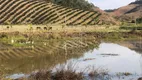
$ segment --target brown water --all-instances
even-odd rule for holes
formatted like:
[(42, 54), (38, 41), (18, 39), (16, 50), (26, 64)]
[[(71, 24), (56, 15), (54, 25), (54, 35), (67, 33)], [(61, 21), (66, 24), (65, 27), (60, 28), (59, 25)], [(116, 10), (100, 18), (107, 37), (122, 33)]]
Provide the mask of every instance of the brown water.
[[(95, 68), (99, 68), (108, 69), (110, 75), (112, 75), (112, 80), (120, 80), (121, 78), (125, 78), (125, 80), (135, 80), (140, 77), (142, 77), (142, 41), (131, 41), (111, 42), (101, 42), (96, 48), (96, 44), (94, 40), (81, 41), (73, 40), (75, 41), (69, 40), (65, 40), (67, 41), (63, 41), (53, 42), (55, 41), (49, 42), (45, 42), (37, 46), (33, 45), (34, 47), (33, 49), (30, 45), (30, 47), (23, 50), (21, 49), (23, 48), (18, 48), (18, 50), (14, 48), (11, 51), (11, 47), (10, 49), (8, 49), (9, 52), (6, 50), (1, 50), (0, 53), (2, 54), (0, 64), (1, 62), (1, 69), (5, 70), (6, 74), (11, 75), (10, 77), (13, 78), (17, 78), (23, 76), (28, 75), (35, 71), (43, 69), (52, 69), (60, 67), (58, 66), (60, 65), (67, 64), (71, 62), (72, 64), (76, 64), (75, 67), (78, 72), (79, 72), (85, 69), (86, 67), (91, 66), (95, 66)], [(133, 75), (127, 76), (121, 75), (121, 77), (115, 76), (119, 73), (126, 73), (124, 72), (130, 73)], [(13, 52), (14, 54), (14, 50), (17, 55), (15, 58), (12, 54)], [(90, 70), (91, 72), (91, 67)]]

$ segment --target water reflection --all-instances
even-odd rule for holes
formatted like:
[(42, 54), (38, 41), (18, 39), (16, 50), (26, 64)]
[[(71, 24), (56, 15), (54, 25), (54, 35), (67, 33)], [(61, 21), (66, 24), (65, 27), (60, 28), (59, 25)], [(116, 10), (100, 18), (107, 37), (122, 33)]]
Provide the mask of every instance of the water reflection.
[(119, 42), (117, 43), (123, 46), (127, 47), (140, 53), (142, 53), (142, 41), (126, 41), (128, 42), (124, 41), (126, 42)]
[[(9, 48), (1, 49), (0, 52), (0, 69), (3, 69), (6, 74), (14, 74), (21, 73), (28, 74), (34, 71), (42, 69), (49, 69), (57, 65), (57, 64), (61, 64), (66, 62), (68, 60), (73, 58), (76, 59), (84, 55), (83, 54), (83, 53), (93, 49), (95, 44), (96, 43), (92, 40), (90, 41), (82, 40), (84, 41), (76, 40), (68, 40), (62, 41), (63, 40), (59, 41), (47, 41), (42, 44), (44, 42), (40, 42), (40, 44), (33, 45), (36, 46), (33, 49), (29, 48)], [(46, 43), (48, 45), (43, 45)], [(87, 43), (88, 42), (90, 43)]]
[[(104, 43), (100, 44), (100, 45), (98, 49), (94, 49), (92, 52), (88, 52), (84, 54), (84, 56), (78, 59), (80, 61), (79, 64), (80, 67), (83, 67), (81, 66), (80, 65), (83, 65), (84, 68), (85, 67), (89, 65), (94, 65), (98, 67), (103, 66), (101, 67), (105, 67), (105, 68), (110, 70), (110, 72), (116, 73), (121, 72), (125, 72), (136, 73), (141, 74), (142, 72), (142, 64), (141, 66), (142, 62), (142, 58), (140, 53), (139, 55), (137, 52), (126, 47), (121, 46), (117, 44), (109, 43)], [(84, 59), (88, 59), (91, 58), (96, 58), (93, 60), (89, 60), (84, 62)]]
[[(124, 43), (123, 46), (119, 44), (113, 43), (101, 43), (99, 46), (99, 48), (95, 48), (92, 52), (92, 50), (87, 52), (83, 55), (84, 56), (77, 59), (73, 59), (69, 60), (64, 64), (70, 64), (71, 61), (73, 65), (74, 64), (78, 63), (76, 64), (78, 65), (75, 65), (76, 70), (79, 72), (86, 69), (87, 67), (91, 66), (95, 66), (96, 69), (101, 68), (107, 69), (109, 70), (109, 74), (113, 75), (112, 76), (112, 80), (119, 80), (121, 78), (121, 79), (125, 78), (125, 80), (135, 80), (139, 78), (140, 76), (141, 78), (142, 72), (142, 57), (141, 52), (138, 52), (129, 48), (124, 46)], [(124, 73), (129, 73), (133, 75), (129, 76), (120, 75), (122, 76), (119, 75), (119, 74), (123, 74)], [(93, 70), (90, 67), (89, 71)], [(60, 66), (58, 65), (55, 67), (57, 68)], [(142, 49), (141, 47), (139, 50)], [(119, 78), (118, 75), (121, 77)]]
[(109, 70), (110, 74), (116, 74), (120, 72), (121, 73), (129, 72), (129, 73), (141, 75), (142, 73), (142, 55), (141, 57), (142, 51), (141, 53), (142, 49), (141, 47), (142, 43), (141, 41), (128, 41), (112, 43), (101, 43), (97, 49), (95, 46), (96, 44), (94, 40), (86, 40), (82, 41), (78, 40), (68, 40), (64, 41), (60, 40), (62, 41), (56, 41), (40, 42), (40, 44), (34, 45), (34, 49), (12, 48), (8, 48), (1, 50), (0, 51), (0, 58), (1, 56), (0, 64), (1, 64), (0, 68), (5, 70), (6, 74), (16, 74), (12, 76), (12, 77), (18, 74), (19, 73), (23, 73), (15, 77), (18, 77), (24, 74), (29, 74), (34, 71), (42, 69), (52, 69), (59, 66), (61, 64), (69, 63), (72, 62), (75, 64), (77, 63), (76, 67), (77, 71), (81, 71), (85, 69), (86, 67), (90, 66), (101, 67)]

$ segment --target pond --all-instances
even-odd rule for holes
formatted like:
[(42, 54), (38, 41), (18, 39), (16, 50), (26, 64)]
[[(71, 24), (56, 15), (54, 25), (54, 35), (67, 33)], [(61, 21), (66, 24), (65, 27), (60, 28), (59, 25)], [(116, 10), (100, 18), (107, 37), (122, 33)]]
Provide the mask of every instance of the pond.
[[(45, 54), (44, 52), (44, 55), (39, 54), (36, 57), (31, 55), (30, 57), (26, 57), (18, 59), (10, 59), (6, 60), (2, 59), (0, 63), (1, 63), (1, 69), (3, 68), (7, 69), (4, 71), (9, 75), (11, 75), (7, 77), (13, 78), (17, 78), (29, 75), (33, 72), (36, 71), (43, 69), (50, 69), (55, 70), (55, 68), (60, 68), (61, 65), (65, 65), (70, 64), (70, 63), (74, 65), (74, 69), (78, 72), (85, 70), (87, 67), (91, 67), (86, 71), (90, 71), (94, 68), (98, 69), (102, 69), (107, 70), (109, 75), (111, 75), (111, 79), (114, 80), (118, 80), (122, 79), (127, 80), (136, 80), (140, 77), (142, 77), (142, 41), (130, 41), (110, 42), (106, 42), (102, 41), (97, 47), (92, 45), (95, 45), (95, 43), (91, 41), (92, 42), (86, 43), (83, 41), (81, 41), (85, 43), (77, 42), (71, 42), (69, 41), (65, 43), (67, 43), (70, 42), (69, 46), (74, 45), (76, 45), (76, 47), (70, 48), (63, 47), (63, 49), (62, 49), (58, 47), (56, 48), (58, 49), (53, 49), (51, 52), (57, 53), (55, 54)], [(51, 50), (52, 48), (48, 46), (48, 48), (42, 47), (45, 51), (50, 52), (50, 48)], [(92, 46), (90, 46), (82, 47), (81, 45), (89, 44), (91, 43), (91, 45)], [(80, 43), (79, 48), (76, 43)], [(42, 50), (38, 48), (39, 52), (42, 52)], [(24, 51), (29, 53), (32, 51)], [(62, 46), (61, 44), (57, 44), (57, 45)], [(53, 45), (54, 43), (51, 45), (55, 47), (55, 45)], [(64, 44), (64, 42), (60, 42), (63, 44)]]
[[(140, 77), (142, 77), (142, 52), (138, 52), (134, 50), (132, 50), (127, 47), (114, 43), (104, 43), (104, 42), (99, 45), (99, 48), (89, 51), (85, 53), (84, 54), (83, 56), (77, 59), (74, 59), (68, 60), (66, 64), (70, 64), (70, 63), (74, 64), (78, 64), (75, 66), (79, 72), (80, 71), (87, 69), (85, 68), (89, 66), (94, 66), (93, 68), (95, 67), (97, 69), (101, 68), (102, 69), (107, 69), (109, 72), (109, 74), (113, 75), (111, 79), (113, 80), (117, 80), (118, 78), (118, 80), (122, 79), (127, 80), (136, 80)], [(126, 75), (124, 74), (132, 74), (130, 75)], [(93, 69), (89, 68), (90, 71)], [(121, 74), (121, 77), (118, 77), (118, 75), (120, 76)]]

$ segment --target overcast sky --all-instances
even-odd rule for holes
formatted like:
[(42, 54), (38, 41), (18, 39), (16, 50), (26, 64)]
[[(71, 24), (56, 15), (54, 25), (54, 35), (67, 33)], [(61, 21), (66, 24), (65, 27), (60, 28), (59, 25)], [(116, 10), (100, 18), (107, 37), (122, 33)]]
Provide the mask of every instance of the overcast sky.
[(136, 0), (90, 0), (88, 1), (94, 4), (94, 5), (99, 7), (99, 8), (104, 10), (105, 9), (114, 9), (118, 8), (122, 6), (124, 6)]

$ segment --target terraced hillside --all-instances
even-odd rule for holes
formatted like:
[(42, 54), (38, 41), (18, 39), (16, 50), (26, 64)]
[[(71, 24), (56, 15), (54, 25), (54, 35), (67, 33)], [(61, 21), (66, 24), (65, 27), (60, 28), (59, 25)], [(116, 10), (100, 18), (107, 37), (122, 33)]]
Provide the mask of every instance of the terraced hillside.
[(28, 23), (37, 24), (48, 24), (46, 23), (55, 24), (60, 24), (77, 25), (87, 25), (104, 24), (117, 24), (117, 21), (116, 21), (111, 17), (109, 15), (100, 13), (98, 12), (93, 12), (81, 10), (77, 9), (69, 8), (61, 6), (51, 3), (46, 3), (41, 1), (29, 0), (0, 0), (0, 24), (30, 24)]

